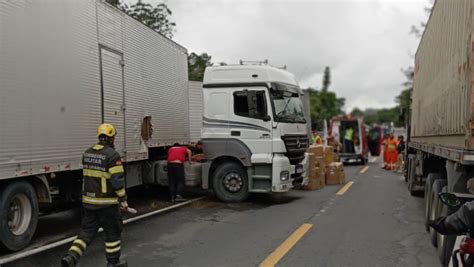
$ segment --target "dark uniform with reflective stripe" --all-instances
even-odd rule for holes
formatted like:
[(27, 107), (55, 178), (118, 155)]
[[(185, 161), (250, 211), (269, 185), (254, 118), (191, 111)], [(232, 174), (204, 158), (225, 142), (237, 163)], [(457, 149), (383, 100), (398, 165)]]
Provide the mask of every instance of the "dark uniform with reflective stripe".
[(96, 235), (99, 228), (102, 227), (106, 236), (105, 245), (106, 256), (109, 263), (114, 264), (119, 263), (120, 253), (120, 240), (122, 228), (122, 219), (119, 207), (120, 202), (126, 201), (126, 195), (124, 185), (124, 171), (119, 153), (117, 153), (111, 145), (106, 142), (102, 142), (85, 151), (83, 155), (83, 200), (84, 212), (81, 232), (78, 237), (73, 243), (69, 251), (78, 261), (80, 257)]

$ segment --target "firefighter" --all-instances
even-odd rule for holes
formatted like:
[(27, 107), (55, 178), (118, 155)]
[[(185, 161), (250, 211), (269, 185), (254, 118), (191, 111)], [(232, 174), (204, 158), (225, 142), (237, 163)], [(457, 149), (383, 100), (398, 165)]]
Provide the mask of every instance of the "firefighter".
[(100, 227), (103, 228), (105, 235), (105, 250), (108, 266), (127, 266), (126, 261), (120, 261), (122, 223), (122, 219), (120, 210), (125, 211), (128, 209), (127, 198), (124, 186), (124, 170), (119, 153), (114, 150), (114, 142), (116, 134), (116, 130), (112, 124), (103, 124), (98, 127), (97, 134), (99, 143), (86, 150), (83, 156), (83, 216), (81, 226), (81, 230), (78, 236), (73, 242), (67, 254), (62, 258), (61, 262), (62, 266), (76, 266), (87, 247), (94, 239)]

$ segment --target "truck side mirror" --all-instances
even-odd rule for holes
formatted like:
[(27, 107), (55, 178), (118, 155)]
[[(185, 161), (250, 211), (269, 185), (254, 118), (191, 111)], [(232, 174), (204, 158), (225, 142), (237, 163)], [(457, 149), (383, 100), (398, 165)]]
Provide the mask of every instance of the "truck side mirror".
[(461, 203), (457, 196), (454, 194), (445, 192), (441, 192), (440, 191), (439, 196), (440, 201), (449, 207), (457, 207), (461, 205)]
[(267, 115), (263, 117), (263, 121), (267, 121), (266, 122), (271, 120), (271, 117), (268, 115)]

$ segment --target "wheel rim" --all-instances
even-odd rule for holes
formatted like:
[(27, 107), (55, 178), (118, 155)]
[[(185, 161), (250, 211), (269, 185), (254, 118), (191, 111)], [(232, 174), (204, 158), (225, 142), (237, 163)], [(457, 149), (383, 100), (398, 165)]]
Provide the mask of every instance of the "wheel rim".
[(235, 193), (241, 190), (243, 186), (243, 180), (240, 174), (239, 174), (235, 172), (230, 172), (224, 176), (223, 183), (224, 189), (225, 187), (226, 191), (233, 193)]
[(10, 203), (8, 214), (8, 226), (12, 234), (16, 235), (20, 235), (24, 234), (27, 230), (30, 224), (32, 216), (32, 207), (30, 202), (26, 195), (22, 194), (15, 195)]

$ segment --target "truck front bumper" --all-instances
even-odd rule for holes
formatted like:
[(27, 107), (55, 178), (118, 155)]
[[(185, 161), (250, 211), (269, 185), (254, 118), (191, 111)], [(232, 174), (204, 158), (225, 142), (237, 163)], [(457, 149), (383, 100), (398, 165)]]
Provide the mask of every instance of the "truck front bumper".
[[(273, 175), (272, 180), (272, 192), (286, 192), (293, 188), (293, 184), (304, 184), (306, 175), (307, 163), (306, 165), (308, 155), (305, 155), (305, 160), (301, 163), (297, 165), (291, 165), (288, 158), (282, 154), (275, 154), (273, 158), (272, 171)], [(288, 175), (288, 179), (282, 179), (283, 176), (285, 176)]]

